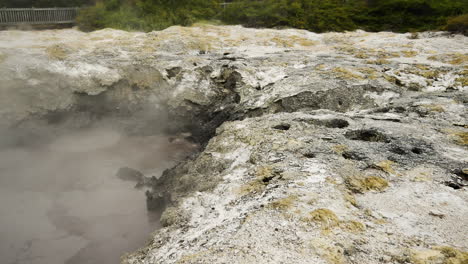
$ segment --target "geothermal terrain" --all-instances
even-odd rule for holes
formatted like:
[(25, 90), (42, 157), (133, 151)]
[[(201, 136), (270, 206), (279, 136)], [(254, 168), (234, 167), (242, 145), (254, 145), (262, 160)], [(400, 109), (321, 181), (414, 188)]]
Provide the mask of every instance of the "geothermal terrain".
[(410, 34), (353, 32), (317, 34), (300, 30), (245, 29), (239, 26), (196, 25), (192, 27), (172, 27), (159, 32), (133, 33), (108, 29), (85, 34), (74, 29), (39, 31), (1, 31), (0, 36), (0, 248), (2, 263), (117, 263), (148, 263), (356, 263), (468, 264), (468, 37), (440, 32)]

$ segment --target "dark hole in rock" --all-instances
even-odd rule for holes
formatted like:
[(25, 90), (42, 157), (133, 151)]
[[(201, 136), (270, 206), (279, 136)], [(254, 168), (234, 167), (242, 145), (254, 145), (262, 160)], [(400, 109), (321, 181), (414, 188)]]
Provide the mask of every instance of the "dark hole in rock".
[(390, 112), (391, 108), (389, 107), (380, 107), (382, 108), (378, 108), (373, 111), (375, 113), (386, 113)]
[(387, 143), (390, 141), (387, 137), (387, 136), (380, 132), (374, 129), (360, 129), (362, 130), (358, 130), (350, 131), (346, 132), (344, 136), (349, 139), (352, 140), (357, 140), (369, 142), (382, 142)]
[(224, 84), (224, 88), (225, 88), (229, 90), (233, 90), (236, 88), (237, 84), (237, 83), (241, 82), (242, 78), (242, 75), (239, 73), (235, 71), (233, 71), (226, 80)]
[(456, 169), (452, 171), (452, 173), (458, 176), (461, 180), (468, 181), (468, 169), (466, 168), (462, 169)]
[(174, 68), (166, 69), (166, 70), (168, 78), (173, 78), (177, 76), (182, 70), (182, 68), (180, 67), (172, 67)]
[(420, 154), (422, 154), (424, 152), (423, 149), (416, 147), (415, 147), (411, 149), (412, 152), (419, 155)]
[(265, 177), (261, 180), (265, 183), (268, 183), (276, 176), (272, 175), (274, 176)]
[(234, 102), (236, 103), (240, 103), (241, 99), (240, 95), (236, 93), (234, 96)]
[(330, 119), (325, 121), (325, 126), (329, 128), (344, 128), (349, 126), (349, 122), (345, 120), (341, 119)]
[(445, 185), (452, 188), (456, 190), (462, 189), (463, 187), (464, 186), (460, 184), (452, 181), (448, 181), (444, 182)]
[(342, 155), (345, 159), (356, 160), (362, 160), (366, 159), (366, 157), (360, 153), (353, 151), (346, 151), (342, 153)]
[(318, 126), (324, 126), (330, 128), (344, 128), (349, 126), (349, 122), (345, 120), (336, 118), (332, 119), (296, 119), (296, 121), (304, 122), (310, 124)]
[(395, 107), (393, 109), (395, 113), (403, 113), (407, 110), (403, 107), (399, 106)]
[(464, 126), (468, 127), (468, 124), (460, 123), (455, 123), (451, 125), (454, 125), (452, 126), (461, 127), (466, 127)]
[(451, 86), (446, 88), (446, 92), (450, 92), (457, 91), (457, 89)]
[(340, 100), (338, 100), (338, 105), (342, 106), (343, 104), (344, 103)]
[(235, 61), (238, 59), (234, 57), (222, 57), (221, 60), (226, 60)]
[(284, 124), (275, 125), (277, 126), (272, 127), (273, 129), (282, 130), (289, 130), (291, 126), (288, 124), (282, 123)]
[(315, 158), (316, 156), (316, 154), (311, 152), (305, 152), (303, 156), (307, 158)]
[(402, 155), (406, 155), (407, 154), (406, 150), (401, 147), (397, 146), (392, 148), (391, 147), (390, 151), (396, 154)]

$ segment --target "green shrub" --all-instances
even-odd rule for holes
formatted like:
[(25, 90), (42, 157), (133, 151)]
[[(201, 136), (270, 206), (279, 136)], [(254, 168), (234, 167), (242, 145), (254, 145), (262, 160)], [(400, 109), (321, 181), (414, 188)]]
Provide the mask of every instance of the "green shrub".
[(83, 9), (77, 18), (77, 22), (80, 29), (87, 31), (108, 27), (126, 30), (134, 30), (143, 31), (160, 30), (168, 27), (172, 25), (180, 25), (187, 26), (199, 20), (207, 19), (211, 19), (217, 14), (220, 7), (216, 0), (180, 0), (176, 1), (166, 0), (105, 0), (102, 2), (98, 2), (94, 7)]
[(379, 0), (372, 3), (359, 14), (355, 18), (356, 23), (362, 28), (369, 31), (383, 31), (412, 32), (439, 29), (445, 25), (448, 17), (461, 14), (468, 11), (468, 1), (462, 0)]
[[(146, 31), (163, 29), (172, 25), (189, 25), (198, 21), (218, 19), (227, 24), (239, 24), (249, 27), (283, 28), (288, 27), (304, 29), (316, 32), (339, 31), (354, 30), (359, 28), (369, 31), (417, 32), (427, 30), (437, 30), (445, 28), (455, 32), (466, 32), (466, 21), (462, 15), (459, 19), (457, 16), (468, 13), (468, 1), (464, 0), (255, 0), (236, 0), (222, 11), (218, 0), (102, 0), (93, 7), (82, 10), (78, 18), (78, 24), (80, 28), (87, 31), (107, 27), (111, 27), (120, 29)], [(449, 17), (456, 17), (452, 19), (447, 23)]]
[(446, 30), (456, 33), (461, 33), (468, 36), (468, 14), (463, 14), (465, 15), (462, 15), (455, 17), (449, 19), (446, 26)]
[(351, 17), (355, 7), (356, 1), (350, 1), (346, 3), (339, 0), (276, 0), (254, 1), (243, 0), (235, 2), (227, 7), (221, 15), (221, 19), (225, 22), (231, 24), (240, 24), (250, 27), (291, 27), (305, 29), (318, 32), (352, 30), (357, 28)]
[(106, 12), (105, 8), (103, 4), (96, 4), (95, 6), (87, 8), (82, 9), (79, 13), (76, 20), (77, 20), (77, 24), (80, 29), (81, 30), (86, 31), (90, 31), (95, 29), (99, 29), (105, 27), (105, 22), (103, 18), (105, 17)]

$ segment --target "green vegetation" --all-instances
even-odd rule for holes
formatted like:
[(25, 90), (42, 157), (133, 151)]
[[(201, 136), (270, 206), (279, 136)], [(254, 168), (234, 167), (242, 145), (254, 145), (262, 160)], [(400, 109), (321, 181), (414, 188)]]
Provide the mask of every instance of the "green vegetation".
[(225, 0), (0, 0), (0, 7), (90, 6), (81, 11), (78, 22), (79, 26), (84, 30), (91, 30), (109, 27), (128, 30), (137, 30), (146, 31), (163, 29), (172, 25), (190, 25), (200, 20), (209, 21), (217, 20), (227, 24), (239, 24), (250, 27), (284, 28), (288, 27), (304, 29), (316, 32), (339, 31), (362, 29), (368, 31), (414, 32), (428, 30), (446, 30), (468, 34), (468, 1), (464, 0), (235, 0), (223, 9), (220, 4)]
[(88, 31), (108, 27), (129, 30), (149, 31), (163, 29), (173, 25), (180, 25), (187, 26), (201, 20), (212, 19), (222, 11), (218, 1), (214, 0), (112, 0), (104, 0), (97, 3), (93, 6), (85, 9), (81, 11), (77, 21), (81, 30)]
[(387, 181), (380, 177), (374, 176), (352, 175), (351, 175), (346, 178), (345, 179), (345, 183), (349, 190), (350, 190), (355, 193), (364, 193), (370, 191), (382, 191), (386, 189), (389, 185)]
[[(444, 26), (450, 17), (463, 14), (468, 12), (468, 1), (460, 0), (352, 0), (345, 1), (339, 0), (276, 0), (254, 1), (242, 0), (230, 5), (223, 14), (223, 20), (228, 23), (240, 24), (257, 27), (292, 27), (305, 29), (316, 32), (352, 30), (360, 28), (369, 31), (382, 31), (386, 30), (404, 32), (439, 29)], [(458, 21), (452, 22), (458, 26), (463, 23)], [(464, 23), (466, 29), (466, 17)], [(457, 31), (462, 31), (458, 27)]]
[(468, 14), (464, 14), (456, 17), (450, 18), (447, 23), (446, 30), (453, 32), (460, 33), (464, 33), (462, 34), (468, 35)]
[(468, 2), (463, 0), (374, 0), (361, 16), (357, 17), (356, 23), (363, 28), (370, 31), (374, 31), (389, 30), (403, 32), (418, 31), (440, 29), (447, 23), (447, 19), (452, 16), (456, 16), (468, 12)]
[(240, 24), (251, 27), (291, 27), (305, 29), (317, 32), (352, 30), (358, 27), (355, 23), (354, 15), (360, 12), (358, 10), (363, 10), (365, 6), (362, 1), (320, 0), (276, 0), (254, 1), (242, 0), (233, 3), (226, 8), (222, 15), (222, 20), (230, 24)]

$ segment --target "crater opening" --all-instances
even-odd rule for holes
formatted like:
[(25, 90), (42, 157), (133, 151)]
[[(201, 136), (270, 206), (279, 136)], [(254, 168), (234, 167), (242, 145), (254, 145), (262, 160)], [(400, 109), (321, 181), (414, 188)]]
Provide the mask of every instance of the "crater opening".
[(345, 120), (341, 119), (329, 119), (331, 120), (326, 120), (324, 121), (324, 125), (329, 128), (344, 128), (349, 126), (349, 122)]
[(416, 147), (415, 147), (411, 149), (412, 153), (416, 154), (420, 155), (418, 154), (423, 154), (424, 150), (423, 152), (423, 149)]
[(403, 147), (397, 146), (390, 148), (390, 151), (396, 154), (401, 155), (405, 155), (407, 154), (406, 150)]
[(278, 130), (282, 130), (286, 131), (290, 129), (291, 125), (290, 124), (282, 123), (284, 124), (280, 124), (273, 127), (271, 128)]
[(390, 142), (390, 141), (386, 135), (374, 129), (363, 129), (359, 130), (349, 131), (345, 133), (345, 137), (351, 140), (357, 140), (369, 142), (382, 142), (386, 143)]
[(312, 152), (307, 152), (303, 154), (304, 157), (309, 158), (315, 158), (316, 156), (316, 154)]
[(366, 158), (363, 154), (353, 151), (346, 151), (342, 153), (343, 158), (353, 160), (359, 160), (357, 161), (365, 160)]

